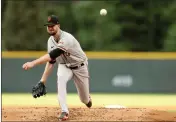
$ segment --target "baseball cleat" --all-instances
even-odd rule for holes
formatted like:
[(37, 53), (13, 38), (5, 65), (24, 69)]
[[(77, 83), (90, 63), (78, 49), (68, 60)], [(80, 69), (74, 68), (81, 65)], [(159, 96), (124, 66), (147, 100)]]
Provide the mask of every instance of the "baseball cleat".
[(68, 120), (68, 113), (64, 112), (62, 112), (59, 118), (59, 121), (64, 121)]
[(89, 97), (90, 99), (89, 102), (85, 105), (89, 108), (91, 108), (92, 104), (92, 101), (90, 96)]
[(89, 108), (91, 108), (92, 104), (92, 101), (89, 101), (88, 104), (85, 105)]

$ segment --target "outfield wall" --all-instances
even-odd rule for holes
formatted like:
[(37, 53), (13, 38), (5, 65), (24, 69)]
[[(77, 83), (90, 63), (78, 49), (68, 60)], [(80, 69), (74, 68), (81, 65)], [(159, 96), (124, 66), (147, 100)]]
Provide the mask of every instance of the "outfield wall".
[[(89, 58), (90, 83), (90, 88), (91, 92), (102, 92), (125, 93), (152, 93), (150, 92), (157, 93), (176, 93), (176, 53), (113, 53), (115, 52), (109, 53), (105, 52), (97, 53), (88, 52), (87, 54)], [(12, 52), (10, 53), (5, 51), (2, 55), (2, 92), (31, 92), (32, 86), (36, 84), (40, 79), (44, 69), (44, 65), (38, 66), (28, 71), (24, 71), (22, 68), (23, 63), (34, 59), (45, 53), (43, 52)], [(57, 77), (56, 76), (57, 64), (54, 69), (47, 82), (47, 86), (48, 92), (57, 92), (56, 81)], [(76, 89), (74, 85), (73, 81), (68, 81), (68, 92), (76, 92)]]

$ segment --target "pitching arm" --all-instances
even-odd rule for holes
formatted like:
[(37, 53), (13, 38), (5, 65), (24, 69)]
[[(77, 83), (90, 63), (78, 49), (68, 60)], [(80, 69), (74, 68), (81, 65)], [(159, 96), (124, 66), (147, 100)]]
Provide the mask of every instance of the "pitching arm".
[(52, 50), (50, 53), (46, 54), (43, 56), (31, 62), (28, 62), (23, 65), (23, 67), (26, 71), (27, 70), (37, 65), (42, 64), (48, 62), (50, 62), (54, 60), (59, 56), (65, 52), (59, 48), (55, 48), (57, 49)]

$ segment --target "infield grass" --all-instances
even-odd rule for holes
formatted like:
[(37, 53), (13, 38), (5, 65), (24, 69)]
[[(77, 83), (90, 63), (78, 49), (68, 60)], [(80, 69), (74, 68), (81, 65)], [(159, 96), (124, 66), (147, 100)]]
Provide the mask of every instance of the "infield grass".
[[(150, 107), (163, 106), (167, 107), (171, 109), (172, 107), (175, 111), (176, 109), (176, 95), (174, 94), (168, 95), (170, 94), (91, 94), (93, 102), (93, 106), (96, 107), (103, 107), (106, 105), (114, 104), (121, 105), (128, 107)], [(39, 99), (34, 99), (31, 94), (23, 93), (22, 95), (21, 93), (17, 94), (3, 93), (2, 96), (2, 106), (59, 106), (57, 98), (57, 94), (47, 94), (46, 96), (38, 98)], [(79, 97), (76, 93), (72, 94), (71, 93), (67, 95), (67, 102), (69, 107), (73, 107), (75, 106), (80, 107), (84, 107), (84, 104), (80, 101)]]

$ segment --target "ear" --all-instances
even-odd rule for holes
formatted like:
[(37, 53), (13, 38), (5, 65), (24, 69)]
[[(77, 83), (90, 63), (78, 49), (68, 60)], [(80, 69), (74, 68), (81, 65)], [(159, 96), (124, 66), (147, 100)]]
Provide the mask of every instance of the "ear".
[(58, 24), (59, 29), (60, 28), (60, 24)]

